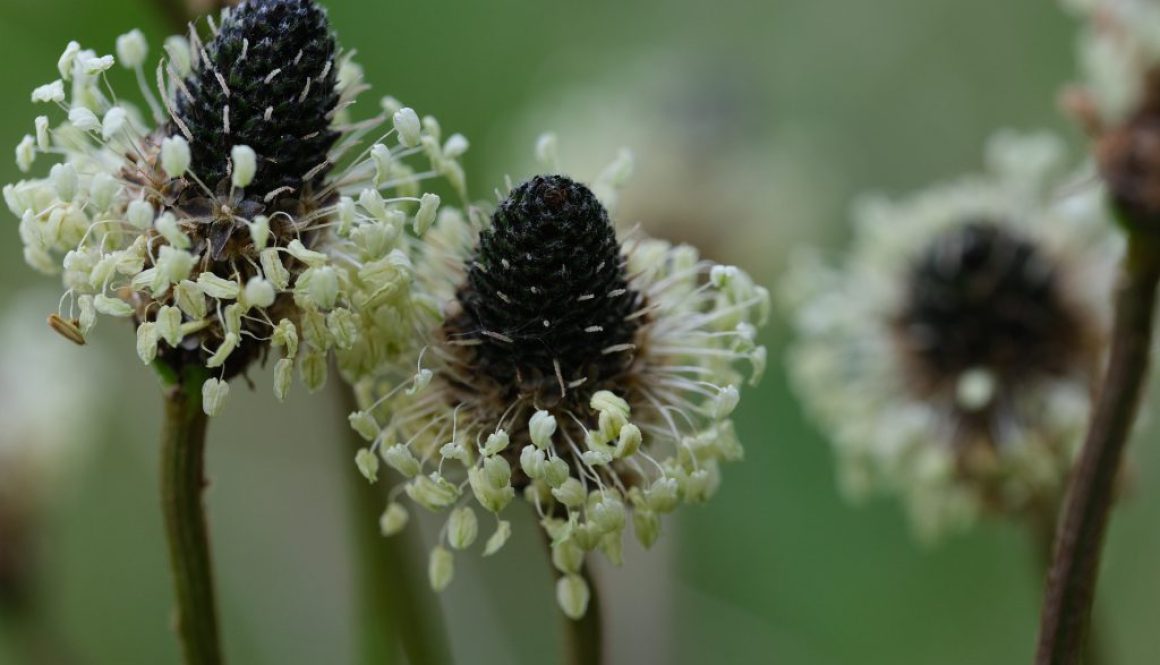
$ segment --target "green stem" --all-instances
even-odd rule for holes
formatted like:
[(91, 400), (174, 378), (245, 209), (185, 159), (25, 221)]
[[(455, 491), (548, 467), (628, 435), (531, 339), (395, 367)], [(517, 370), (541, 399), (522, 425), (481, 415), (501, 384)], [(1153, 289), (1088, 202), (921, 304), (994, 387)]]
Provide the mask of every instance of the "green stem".
[(565, 644), (567, 665), (600, 665), (603, 661), (603, 648), (602, 625), (600, 601), (596, 584), (589, 572), (589, 568), (586, 564), (580, 573), (588, 585), (590, 596), (586, 612), (580, 619), (574, 620), (565, 618)]
[(1117, 293), (1111, 352), (1106, 373), (1087, 436), (1071, 482), (1063, 520), (1057, 534), (1053, 561), (1048, 578), (1036, 660), (1037, 665), (1075, 665), (1081, 662), (1090, 621), (1099, 563), (1108, 520), (1114, 497), (1114, 487), (1125, 445), (1135, 418), (1149, 363), (1157, 287), (1160, 276), (1160, 239), (1129, 231), (1127, 257)]
[(188, 370), (179, 382), (168, 386), (165, 395), (165, 418), (162, 431), (160, 476), (161, 480), (161, 497), (176, 599), (175, 625), (185, 665), (217, 665), (223, 662), (219, 642), (212, 569), (208, 536), (202, 496), (204, 485), (204, 460), (207, 417), (202, 408), (201, 386), (205, 378), (204, 371)]
[[(359, 604), (361, 662), (367, 665), (389, 665), (402, 662), (401, 653), (405, 653), (410, 665), (439, 665), (452, 663), (449, 645), (434, 595), (426, 585), (426, 572), (411, 539), (417, 529), (413, 526), (389, 538), (380, 533), (378, 524), (390, 489), (387, 474), (376, 484), (371, 484), (356, 472), (352, 463), (353, 455), (367, 444), (345, 425), (350, 444), (342, 448), (344, 454), (342, 468), (350, 493), (356, 554), (358, 558), (356, 582)], [(358, 409), (353, 392), (349, 386), (336, 383), (344, 415)]]

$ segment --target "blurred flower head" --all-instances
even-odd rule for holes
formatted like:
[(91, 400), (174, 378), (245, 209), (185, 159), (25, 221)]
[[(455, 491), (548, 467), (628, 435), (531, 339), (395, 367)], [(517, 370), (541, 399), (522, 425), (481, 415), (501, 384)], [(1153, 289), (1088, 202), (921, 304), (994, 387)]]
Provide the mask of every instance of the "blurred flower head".
[[(388, 97), (376, 118), (356, 123), (347, 112), (365, 86), (360, 68), (339, 50), (324, 10), (310, 0), (254, 0), (224, 11), (205, 42), (196, 33), (168, 38), (151, 88), (146, 68), (149, 47), (139, 30), (117, 38), (116, 58), (69, 44), (58, 63), (61, 78), (34, 90), (32, 100), (58, 106), (68, 118), (59, 124), (42, 115), (16, 150), (18, 166), (27, 172), (40, 154), (57, 160), (47, 178), (22, 181), (4, 188), (5, 203), (19, 218), (26, 262), (46, 274), (62, 273), (65, 292), (52, 326), (80, 344), (101, 315), (135, 320), (139, 358), (180, 373), (186, 367), (204, 367), (212, 377), (204, 385), (206, 412), (217, 412), (229, 390), (227, 381), (278, 348), (274, 390), (281, 398), (289, 388), (296, 362), (303, 383), (313, 391), (325, 382), (328, 351), (353, 349), (361, 336), (383, 334), (371, 324), (383, 292), (397, 289), (393, 274), (369, 273), (362, 268), (387, 256), (408, 222), (430, 224), (440, 203), (437, 195), (420, 193), (421, 180), (444, 175), (460, 193), (465, 185), (456, 159), (468, 146), (458, 135), (441, 144), (439, 125)], [(118, 62), (136, 75), (146, 108), (142, 111), (114, 93), (105, 73)], [(406, 163), (424, 155), (429, 165), (418, 172)]]
[(988, 144), (986, 173), (929, 189), (897, 202), (871, 197), (856, 207), (853, 244), (844, 258), (830, 263), (811, 253), (798, 258), (783, 283), (783, 297), (792, 310), (798, 338), (789, 356), (795, 386), (834, 443), (843, 489), (857, 497), (878, 490), (903, 496), (918, 534), (928, 539), (970, 524), (978, 513), (1014, 514), (1057, 496), (1085, 427), (1093, 383), (1101, 364), (1109, 319), (1108, 299), (1121, 246), (1104, 211), (1100, 189), (1068, 181), (1061, 169), (1065, 149), (1053, 136), (999, 134)]
[[(490, 220), (446, 210), (414, 249), (414, 297), (397, 318), (410, 326), (413, 345), (360, 384), (365, 409), (351, 416), (352, 425), (370, 442), (355, 461), (370, 481), (377, 477), (380, 459), (408, 479), (398, 490), (429, 510), (450, 512), (430, 564), (431, 584), (440, 590), (452, 580), (454, 550), (470, 548), (480, 531), (477, 509), (496, 514), (496, 528), (483, 547), (486, 556), (502, 547), (512, 527), (498, 515), (519, 494), (534, 506), (551, 541), (554, 564), (561, 574), (557, 589), (560, 605), (570, 617), (584, 615), (589, 592), (580, 572), (586, 552), (597, 549), (619, 562), (623, 532), (631, 519), (637, 538), (647, 547), (659, 536), (661, 515), (711, 496), (720, 482), (719, 463), (742, 455), (730, 418), (746, 376), (739, 366), (750, 364), (749, 380), (758, 380), (766, 354), (753, 340), (768, 307), (768, 294), (740, 270), (702, 260), (693, 248), (641, 237), (618, 238), (605, 209), (591, 189), (564, 176), (536, 176), (506, 192)], [(381, 520), (384, 533), (396, 533), (408, 519), (405, 507), (392, 500)]]
[(627, 145), (638, 163), (630, 188), (619, 191), (593, 183), (599, 196), (621, 224), (639, 224), (650, 236), (697, 247), (707, 259), (742, 266), (761, 282), (779, 273), (789, 248), (806, 239), (816, 239), (825, 228), (809, 222), (837, 213), (835, 171), (826, 165), (826, 147), (769, 111), (760, 95), (759, 72), (734, 63), (715, 62), (702, 56), (667, 52), (614, 60), (616, 65), (592, 79), (590, 65), (575, 77), (551, 77), (569, 82), (540, 97), (523, 112), (516, 115), (503, 135), (515, 154), (495, 154), (495, 171), (520, 173), (558, 169), (560, 165), (540, 159), (535, 163), (519, 148), (544, 128), (556, 128), (561, 160), (575, 173), (598, 173), (610, 155)]

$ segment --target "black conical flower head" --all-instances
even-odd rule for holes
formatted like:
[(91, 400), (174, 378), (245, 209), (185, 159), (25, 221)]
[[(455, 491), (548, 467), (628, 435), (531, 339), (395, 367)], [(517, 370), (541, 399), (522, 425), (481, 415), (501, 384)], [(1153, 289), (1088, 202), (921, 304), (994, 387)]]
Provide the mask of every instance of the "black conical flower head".
[(626, 368), (639, 318), (630, 316), (640, 307), (640, 296), (628, 288), (620, 246), (606, 210), (588, 188), (563, 176), (538, 176), (516, 187), (494, 213), (492, 226), (482, 234), (465, 283), (457, 296), (464, 312), (450, 322), (451, 333), (475, 339), (475, 368), (501, 385), (535, 394), (545, 400), (561, 396), (567, 386), (583, 385), (593, 390)]
[(192, 172), (212, 189), (228, 176), (230, 152), (235, 145), (248, 145), (259, 156), (256, 174), (246, 193), (257, 199), (278, 188), (289, 187), (296, 191), (319, 182), (326, 169), (316, 170), (339, 136), (330, 126), (339, 96), (336, 90), (336, 45), (325, 11), (311, 0), (251, 0), (236, 7), (223, 20), (217, 35), (205, 46), (205, 56), (177, 92), (176, 113), (191, 132)]
[(1062, 297), (1058, 271), (1051, 258), (1029, 240), (988, 221), (976, 221), (948, 230), (935, 239), (911, 270), (906, 304), (899, 321), (905, 345), (914, 352), (928, 381), (953, 380), (961, 372), (981, 366), (1013, 378), (1061, 374), (1071, 369), (1083, 352), (1084, 326)]

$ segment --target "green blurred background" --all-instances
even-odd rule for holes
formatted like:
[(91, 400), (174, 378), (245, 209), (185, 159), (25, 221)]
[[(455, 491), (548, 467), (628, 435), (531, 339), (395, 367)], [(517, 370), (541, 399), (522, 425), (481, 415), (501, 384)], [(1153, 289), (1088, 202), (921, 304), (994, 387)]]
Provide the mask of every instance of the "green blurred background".
[[(729, 94), (741, 111), (724, 115), (725, 138), (708, 138), (708, 152), (735, 144), (745, 151), (745, 188), (695, 190), (701, 224), (762, 250), (737, 260), (773, 287), (785, 249), (809, 239), (838, 249), (847, 235), (844, 212), (852, 196), (871, 188), (898, 194), (978, 167), (984, 138), (996, 128), (1058, 128), (1081, 150), (1081, 141), (1055, 110), (1056, 92), (1072, 74), (1074, 26), (1051, 2), (924, 0), (671, 0), (563, 2), (383, 2), (327, 0), (341, 43), (358, 50), (375, 94), (391, 94), (472, 139), (465, 163), (476, 195), (489, 191), (515, 163), (539, 128), (519, 121), (573, 89), (604, 82), (643, 57), (687, 63), (691, 88), (704, 78), (707, 103)], [(804, 419), (781, 370), (786, 327), (777, 320), (768, 331), (772, 366), (764, 384), (742, 401), (738, 426), (748, 459), (725, 469), (721, 493), (709, 504), (681, 511), (656, 552), (628, 551), (624, 570), (603, 572), (615, 663), (963, 664), (1031, 662), (1041, 581), (1029, 541), (1015, 525), (990, 523), (931, 549), (916, 545), (895, 501), (849, 506), (836, 494), (829, 446)], [(253, 393), (240, 384), (211, 430), (209, 500), (227, 653), (234, 664), (351, 663), (355, 618), (344, 485), (355, 472), (340, 438), (344, 420), (328, 395), (295, 394), (286, 405), (275, 404), (263, 373)], [(60, 380), (99, 380), (107, 399), (87, 429), (88, 460), (51, 504), (42, 536), (48, 611), (83, 664), (177, 663), (155, 484), (159, 400), (154, 379), (135, 357), (129, 328), (105, 320), (90, 351), (107, 359), (101, 375)], [(507, 549), (487, 561), (462, 562), (443, 601), (459, 663), (554, 663), (557, 625), (550, 572), (526, 520)], [(156, 48), (167, 29), (154, 5), (143, 0), (5, 0), (0, 7), (0, 146), (14, 146), (32, 127), (31, 88), (56, 77), (55, 60), (69, 39), (108, 53), (118, 33), (140, 26)], [(1160, 569), (1160, 458), (1142, 435), (1134, 448), (1138, 481), (1113, 522), (1098, 603), (1112, 663), (1155, 663), (1160, 652)], [(0, 311), (27, 289), (56, 285), (23, 266), (14, 218), (0, 248)], [(716, 210), (714, 197), (762, 201), (762, 224), (739, 227), (701, 212)], [(636, 147), (638, 169), (647, 177), (650, 145)], [(19, 177), (8, 158), (0, 162), (0, 182)], [(686, 73), (680, 66), (664, 75), (679, 82)], [(56, 309), (51, 294), (42, 302), (45, 314)], [(0, 643), (0, 663), (13, 662)]]

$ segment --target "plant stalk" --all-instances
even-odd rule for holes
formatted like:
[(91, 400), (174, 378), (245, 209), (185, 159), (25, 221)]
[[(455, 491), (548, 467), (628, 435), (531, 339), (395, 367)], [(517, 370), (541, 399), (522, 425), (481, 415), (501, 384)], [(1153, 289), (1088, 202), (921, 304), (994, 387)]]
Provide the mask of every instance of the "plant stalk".
[[(378, 526), (390, 488), (389, 475), (384, 474), (379, 483), (371, 484), (355, 471), (352, 460), (355, 453), (367, 444), (353, 430), (344, 426), (349, 444), (340, 448), (344, 454), (342, 468), (350, 493), (354, 545), (358, 562), (356, 579), (360, 628), (361, 662), (367, 665), (386, 665), (408, 662), (412, 665), (449, 665), (452, 661), (447, 637), (434, 595), (426, 585), (427, 574), (412, 540), (418, 530), (414, 525), (391, 537), (383, 537)], [(359, 409), (353, 391), (347, 384), (335, 382), (344, 415)]]
[(162, 507), (169, 550), (176, 604), (174, 624), (180, 643), (185, 665), (218, 665), (223, 662), (220, 646), (209, 539), (202, 495), (205, 486), (204, 465), (207, 418), (202, 407), (201, 385), (206, 377), (204, 372), (188, 368), (178, 381), (168, 386), (165, 395), (165, 417), (162, 432), (160, 473)]
[(1086, 439), (1074, 472), (1066, 502), (1063, 520), (1058, 530), (1042, 613), (1036, 665), (1076, 665), (1082, 661), (1089, 627), (1100, 558), (1123, 452), (1135, 418), (1148, 369), (1153, 330), (1157, 285), (1160, 280), (1160, 239), (1137, 231), (1128, 231), (1128, 250), (1117, 289), (1111, 351), (1105, 376)]
[(590, 595), (586, 613), (579, 619), (575, 620), (565, 617), (565, 664), (570, 665), (601, 665), (603, 661), (603, 637), (600, 601), (597, 586), (590, 572), (590, 567), (586, 563), (580, 572), (588, 586)]

